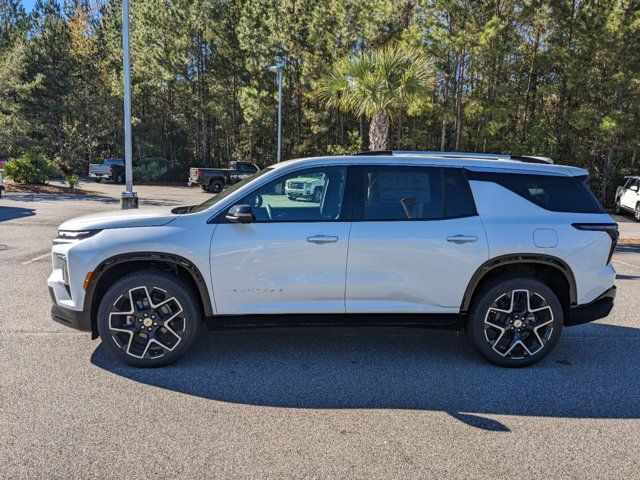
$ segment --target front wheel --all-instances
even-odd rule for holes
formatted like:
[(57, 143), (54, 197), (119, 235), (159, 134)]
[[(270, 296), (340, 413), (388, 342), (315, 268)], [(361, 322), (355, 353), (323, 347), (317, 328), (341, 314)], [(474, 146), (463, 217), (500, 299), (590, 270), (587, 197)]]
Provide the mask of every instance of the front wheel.
[(621, 204), (620, 206), (619, 199), (617, 199), (615, 203), (615, 212), (616, 214), (620, 214), (622, 211)]
[(553, 349), (561, 334), (563, 323), (563, 310), (555, 293), (543, 283), (535, 279), (522, 277), (503, 281), (482, 291), (470, 312), (469, 327), (470, 337), (480, 353), (491, 362), (504, 367), (517, 367), (530, 365), (540, 360)]
[(640, 222), (640, 203), (638, 203), (635, 208), (634, 215), (636, 221)]
[(98, 330), (103, 344), (111, 354), (124, 363), (138, 367), (157, 367), (167, 365), (176, 361), (187, 351), (197, 337), (201, 321), (200, 314), (195, 297), (190, 290), (179, 278), (161, 271), (147, 270), (129, 274), (113, 284), (103, 297), (98, 310), (97, 321)]

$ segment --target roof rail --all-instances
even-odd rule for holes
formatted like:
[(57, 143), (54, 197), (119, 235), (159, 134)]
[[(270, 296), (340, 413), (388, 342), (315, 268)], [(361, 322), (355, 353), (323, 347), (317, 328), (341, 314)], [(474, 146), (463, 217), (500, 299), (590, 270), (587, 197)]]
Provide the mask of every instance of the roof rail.
[(529, 163), (546, 164), (554, 164), (550, 158), (545, 157), (489, 153), (463, 152), (439, 151), (406, 151), (378, 150), (376, 151), (365, 151), (359, 152), (353, 155), (360, 156), (382, 156), (386, 155), (399, 156), (428, 156), (450, 158), (466, 158), (475, 159), (498, 160), (511, 160)]

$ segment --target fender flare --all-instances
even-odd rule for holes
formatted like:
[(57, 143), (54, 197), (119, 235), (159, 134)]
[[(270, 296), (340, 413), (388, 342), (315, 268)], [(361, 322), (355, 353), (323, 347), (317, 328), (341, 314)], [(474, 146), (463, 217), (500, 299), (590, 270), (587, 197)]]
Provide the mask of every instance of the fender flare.
[(472, 297), (476, 290), (478, 285), (487, 274), (496, 268), (511, 264), (517, 264), (521, 265), (534, 264), (550, 266), (556, 269), (563, 274), (569, 285), (569, 290), (570, 304), (573, 305), (577, 303), (577, 290), (575, 278), (571, 269), (567, 263), (560, 259), (549, 255), (539, 254), (509, 254), (493, 258), (487, 261), (480, 266), (473, 275), (464, 294), (461, 306), (461, 312), (467, 312), (470, 306)]
[(137, 252), (115, 255), (103, 261), (94, 269), (89, 284), (85, 293), (84, 306), (84, 311), (89, 313), (91, 317), (92, 327), (95, 322), (93, 313), (96, 306), (93, 303), (96, 288), (104, 274), (114, 267), (125, 263), (139, 261), (146, 261), (166, 263), (184, 268), (191, 276), (198, 289), (198, 292), (201, 298), (205, 317), (213, 316), (214, 313), (210, 296), (207, 286), (203, 276), (200, 271), (193, 262), (179, 255), (159, 252)]

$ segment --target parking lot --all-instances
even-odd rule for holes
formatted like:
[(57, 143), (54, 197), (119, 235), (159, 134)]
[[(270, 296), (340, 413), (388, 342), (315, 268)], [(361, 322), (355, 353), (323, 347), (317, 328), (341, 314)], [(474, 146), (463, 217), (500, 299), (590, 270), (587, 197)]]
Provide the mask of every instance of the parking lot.
[[(555, 351), (541, 363), (526, 369), (501, 369), (482, 360), (467, 339), (452, 332), (404, 328), (280, 328), (205, 332), (194, 350), (176, 364), (163, 369), (139, 370), (112, 361), (96, 339), (52, 322), (46, 280), (50, 270), (49, 250), (58, 225), (70, 217), (119, 207), (121, 185), (85, 183), (93, 196), (8, 193), (0, 202), (0, 478), (365, 478), (616, 478), (637, 478), (640, 467), (640, 243), (626, 242), (615, 253), (618, 295), (613, 313), (602, 321), (566, 329)], [(210, 196), (196, 188), (137, 186), (142, 207), (198, 203)], [(623, 239), (640, 239), (640, 224), (619, 217)]]

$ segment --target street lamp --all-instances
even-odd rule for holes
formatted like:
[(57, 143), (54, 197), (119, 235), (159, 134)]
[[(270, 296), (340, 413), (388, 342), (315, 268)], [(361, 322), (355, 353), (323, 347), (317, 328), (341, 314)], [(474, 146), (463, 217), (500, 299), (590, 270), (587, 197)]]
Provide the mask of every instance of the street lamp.
[(278, 85), (278, 121), (277, 144), (277, 162), (279, 163), (281, 160), (281, 150), (282, 128), (282, 75), (283, 63), (281, 62), (276, 65), (268, 67), (268, 71), (273, 73), (277, 73)]
[(129, 0), (122, 0), (122, 33), (123, 55), (124, 112), (125, 161), (125, 175), (126, 185), (125, 190), (121, 195), (121, 208), (125, 209), (138, 208), (138, 199), (132, 188), (132, 143), (131, 120), (130, 74), (129, 30)]

